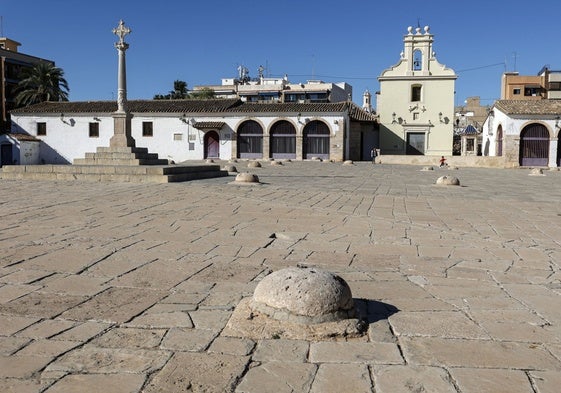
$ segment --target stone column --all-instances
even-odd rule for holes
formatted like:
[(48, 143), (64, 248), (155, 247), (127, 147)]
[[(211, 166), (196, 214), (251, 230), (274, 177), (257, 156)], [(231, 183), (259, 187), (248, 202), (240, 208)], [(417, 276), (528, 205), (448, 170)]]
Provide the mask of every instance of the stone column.
[(558, 152), (557, 150), (558, 142), (558, 138), (552, 138), (550, 139), (549, 152), (549, 158), (548, 167), (552, 168), (556, 168), (557, 166), (557, 156)]
[(113, 29), (113, 33), (119, 37), (119, 41), (115, 45), (118, 51), (118, 89), (117, 100), (118, 110), (113, 114), (114, 122), (114, 134), (110, 141), (110, 147), (135, 147), (135, 142), (131, 134), (131, 116), (128, 110), (127, 99), (126, 76), (126, 65), (125, 52), (129, 46), (124, 40), (124, 37), (131, 32), (131, 29), (125, 26), (123, 20), (121, 20), (118, 27)]
[(303, 130), (302, 128), (301, 132), (296, 135), (296, 160), (303, 160), (304, 155), (303, 152)]

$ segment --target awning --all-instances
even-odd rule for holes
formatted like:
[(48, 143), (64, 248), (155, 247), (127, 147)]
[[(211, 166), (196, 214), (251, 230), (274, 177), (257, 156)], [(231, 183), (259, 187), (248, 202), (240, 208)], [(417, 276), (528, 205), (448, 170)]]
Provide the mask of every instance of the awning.
[(474, 135), (478, 134), (478, 133), (477, 129), (474, 126), (470, 124), (463, 130), (462, 134), (465, 135)]
[(202, 130), (217, 129), (221, 129), (225, 124), (225, 122), (217, 122), (219, 121), (212, 122), (208, 121), (210, 122), (195, 122), (192, 127)]

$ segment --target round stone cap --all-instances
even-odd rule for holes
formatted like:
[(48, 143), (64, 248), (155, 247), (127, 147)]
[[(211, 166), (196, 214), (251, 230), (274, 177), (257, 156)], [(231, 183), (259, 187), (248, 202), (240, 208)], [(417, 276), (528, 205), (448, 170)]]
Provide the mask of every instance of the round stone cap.
[(253, 168), (259, 168), (261, 167), (261, 163), (258, 161), (251, 161), (248, 163), (248, 167)]
[(254, 310), (264, 313), (275, 319), (289, 321), (304, 324), (314, 324), (345, 319), (354, 317), (355, 313), (353, 298), (348, 284), (340, 277), (323, 269), (303, 267), (290, 267), (272, 273), (263, 279), (257, 286), (254, 292), (252, 306)]
[(438, 178), (436, 182), (437, 185), (450, 185), (459, 186), (460, 184), (460, 182), (458, 178), (451, 176), (442, 176)]
[(540, 168), (534, 168), (530, 171), (529, 175), (532, 176), (544, 176), (543, 170)]
[(250, 183), (259, 183), (259, 179), (257, 175), (248, 173), (246, 172), (242, 172), (244, 173), (239, 173), (236, 175), (235, 182)]

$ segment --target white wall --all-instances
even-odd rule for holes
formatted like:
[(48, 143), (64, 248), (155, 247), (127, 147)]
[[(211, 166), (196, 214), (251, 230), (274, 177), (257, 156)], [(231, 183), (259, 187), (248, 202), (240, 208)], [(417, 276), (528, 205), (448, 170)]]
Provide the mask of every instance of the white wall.
[(550, 138), (549, 167), (556, 167), (557, 145), (558, 128), (556, 128), (556, 119), (544, 119), (544, 116), (534, 115), (521, 115), (515, 118), (504, 113), (496, 107), (492, 107), (492, 111), (493, 115), (488, 116), (483, 125), (482, 140), (482, 154), (485, 156), (496, 156), (498, 152), (497, 139), (497, 133), (499, 126), (502, 127), (503, 137), (503, 156), (516, 157), (517, 162), (519, 157), (518, 144), (513, 148), (512, 141), (519, 138), (521, 132), (527, 125), (535, 123), (545, 126), (549, 132)]
[[(99, 137), (95, 138), (89, 138), (89, 122), (95, 122), (92, 115), (66, 115), (62, 121), (59, 115), (50, 115), (34, 116), (12, 115), (12, 121), (15, 125), (16, 130), (12, 129), (12, 132), (25, 132), (36, 137), (41, 140), (40, 155), (39, 161), (42, 163), (63, 164), (72, 162), (74, 158), (84, 158), (86, 152), (95, 152), (98, 146), (108, 146), (110, 138), (113, 134), (113, 119), (110, 117), (99, 117)], [(46, 122), (46, 136), (37, 136), (37, 123)]]
[[(332, 138), (342, 132), (340, 126), (346, 121), (342, 114), (327, 115), (318, 117), (314, 114), (301, 114), (300, 122), (296, 116), (279, 116), (278, 112), (253, 117), (231, 115), (227, 117), (187, 115), (187, 123), (181, 120), (177, 114), (151, 114), (134, 115), (131, 121), (132, 135), (138, 147), (147, 147), (150, 153), (158, 153), (159, 158), (172, 160), (177, 163), (188, 160), (202, 160), (204, 156), (204, 132), (193, 127), (188, 120), (192, 118), (197, 122), (222, 122), (226, 123), (218, 133), (220, 137), (220, 158), (227, 160), (233, 158), (236, 153), (232, 148), (236, 135), (235, 131), (244, 120), (257, 120), (264, 128), (264, 136), (268, 137), (270, 128), (275, 121), (287, 120), (295, 126), (297, 135), (301, 136), (307, 119), (314, 120), (323, 120), (331, 129)], [(27, 115), (12, 116), (15, 132), (24, 132), (34, 136), (41, 140), (40, 163), (58, 164), (65, 163), (72, 163), (75, 158), (84, 158), (86, 153), (95, 152), (97, 147), (108, 147), (113, 134), (114, 122), (111, 116), (96, 116), (99, 120), (99, 138), (89, 138), (89, 123), (94, 121), (92, 114), (65, 115), (64, 122), (56, 115), (31, 116)], [(153, 137), (142, 137), (142, 122), (153, 122)], [(47, 136), (37, 136), (37, 122), (45, 122), (47, 126)], [(181, 135), (181, 140), (174, 140), (174, 134)], [(264, 156), (267, 157), (269, 151), (264, 151)], [(189, 150), (191, 142), (193, 150)]]

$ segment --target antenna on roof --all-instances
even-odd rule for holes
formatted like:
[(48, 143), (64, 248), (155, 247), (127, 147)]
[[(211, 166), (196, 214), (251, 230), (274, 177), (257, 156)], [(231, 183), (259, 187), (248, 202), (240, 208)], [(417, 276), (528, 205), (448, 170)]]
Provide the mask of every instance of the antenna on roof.
[(3, 22), (3, 16), (0, 16), (0, 37), (4, 37)]
[(420, 24), (420, 17), (417, 17), (417, 27), (420, 28), (421, 27)]
[(314, 80), (315, 80), (315, 56), (316, 55), (312, 54), (312, 72), (311, 79)]

